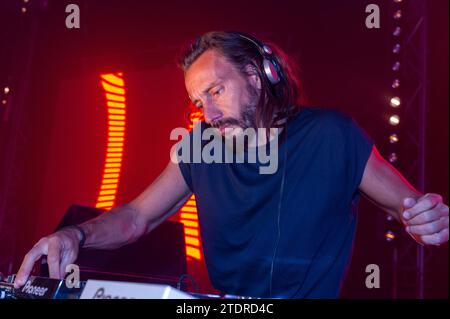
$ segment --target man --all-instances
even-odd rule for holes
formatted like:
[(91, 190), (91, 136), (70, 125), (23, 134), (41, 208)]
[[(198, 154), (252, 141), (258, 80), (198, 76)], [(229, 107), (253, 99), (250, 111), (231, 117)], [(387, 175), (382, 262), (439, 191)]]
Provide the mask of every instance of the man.
[(185, 53), (181, 60), (187, 91), (194, 105), (202, 109), (205, 121), (197, 127), (204, 131), (212, 127), (218, 130), (225, 140), (236, 139), (243, 128), (279, 128), (278, 135), (257, 136), (246, 145), (247, 151), (252, 147), (265, 147), (274, 139), (280, 139), (278, 169), (272, 174), (260, 174), (261, 163), (195, 163), (188, 161), (170, 162), (160, 176), (141, 194), (127, 205), (115, 208), (110, 212), (76, 227), (69, 227), (41, 239), (25, 257), (15, 281), (16, 288), (24, 284), (36, 260), (46, 254), (51, 278), (64, 277), (66, 265), (74, 262), (78, 253), (80, 240), (85, 248), (113, 249), (134, 241), (154, 228), (171, 215), (178, 211), (188, 198), (195, 192), (207, 267), (213, 285), (224, 293), (255, 297), (312, 298), (336, 298), (350, 254), (356, 225), (356, 206), (361, 192), (376, 204), (403, 224), (407, 232), (420, 244), (439, 245), (448, 241), (448, 207), (437, 194), (422, 194), (416, 190), (390, 165), (382, 158), (371, 141), (351, 119), (337, 112), (316, 108), (300, 107), (298, 84), (293, 69), (285, 56), (248, 35), (232, 32), (210, 32), (199, 38)]

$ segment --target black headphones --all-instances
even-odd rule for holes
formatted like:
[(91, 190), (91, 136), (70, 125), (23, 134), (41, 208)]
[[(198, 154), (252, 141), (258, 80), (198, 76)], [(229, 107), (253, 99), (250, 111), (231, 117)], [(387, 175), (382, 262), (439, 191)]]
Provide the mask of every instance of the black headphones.
[(273, 53), (272, 49), (267, 45), (261, 42), (255, 38), (249, 35), (241, 33), (237, 33), (237, 35), (246, 40), (254, 44), (262, 56), (263, 58), (262, 67), (263, 65), (262, 71), (265, 75), (271, 84), (274, 85), (280, 82), (282, 78), (282, 71), (277, 59)]

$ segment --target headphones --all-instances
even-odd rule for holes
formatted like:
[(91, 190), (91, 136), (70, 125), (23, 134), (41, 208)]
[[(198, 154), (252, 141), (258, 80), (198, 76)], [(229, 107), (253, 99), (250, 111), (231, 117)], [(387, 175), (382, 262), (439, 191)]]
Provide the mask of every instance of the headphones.
[(272, 85), (274, 85), (280, 82), (282, 78), (282, 71), (277, 59), (273, 53), (272, 49), (267, 45), (261, 42), (252, 36), (241, 33), (235, 33), (240, 37), (254, 44), (262, 56), (263, 58), (262, 66), (263, 66), (262, 70), (266, 77)]

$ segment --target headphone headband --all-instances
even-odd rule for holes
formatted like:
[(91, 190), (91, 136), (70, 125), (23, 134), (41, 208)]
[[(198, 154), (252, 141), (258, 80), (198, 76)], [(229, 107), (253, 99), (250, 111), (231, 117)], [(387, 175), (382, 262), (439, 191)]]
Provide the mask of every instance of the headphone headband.
[(281, 78), (281, 69), (274, 55), (272, 50), (269, 46), (250, 36), (241, 33), (237, 33), (240, 37), (254, 44), (262, 56), (263, 58), (262, 66), (263, 66), (262, 72), (263, 72), (271, 84), (274, 85), (280, 82)]

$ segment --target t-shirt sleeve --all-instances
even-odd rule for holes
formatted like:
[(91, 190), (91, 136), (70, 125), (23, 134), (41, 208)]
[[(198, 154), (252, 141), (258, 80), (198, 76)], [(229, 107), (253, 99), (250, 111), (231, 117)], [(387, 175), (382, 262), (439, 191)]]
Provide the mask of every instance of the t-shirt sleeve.
[(190, 165), (189, 163), (179, 162), (178, 164), (182, 175), (191, 192), (195, 192), (193, 191), (192, 178)]
[(204, 122), (200, 121), (195, 124), (193, 129), (189, 133), (184, 135), (183, 137), (177, 144), (176, 152), (177, 160), (181, 173), (186, 183), (191, 191), (195, 194), (194, 186), (196, 183), (196, 178), (202, 165), (198, 161), (198, 155), (201, 156), (205, 141), (202, 140), (198, 141), (199, 140), (194, 141), (195, 137), (197, 139), (201, 137), (206, 127)]
[(374, 144), (372, 139), (370, 137), (353, 119), (349, 118), (347, 122), (347, 134), (346, 153), (348, 157), (347, 159), (350, 188), (352, 191), (352, 196), (354, 196), (358, 193), (358, 189), (361, 182), (366, 165), (371, 153)]
[(177, 161), (182, 175), (188, 187), (193, 193), (192, 170), (192, 165), (190, 160), (190, 156), (186, 157), (187, 156), (182, 156), (182, 152), (186, 152), (189, 147), (189, 153), (191, 150), (191, 146), (190, 139), (192, 134), (190, 133), (185, 135), (181, 141), (177, 143), (176, 151)]

